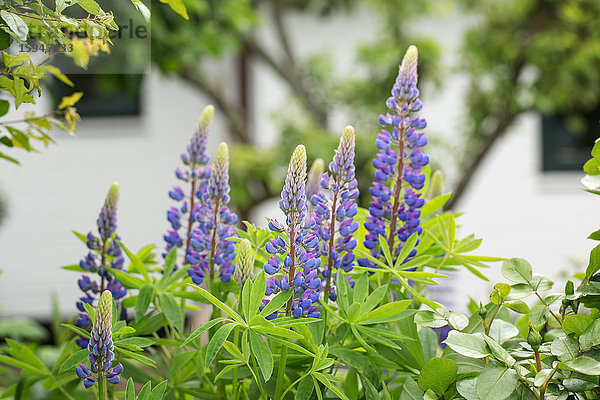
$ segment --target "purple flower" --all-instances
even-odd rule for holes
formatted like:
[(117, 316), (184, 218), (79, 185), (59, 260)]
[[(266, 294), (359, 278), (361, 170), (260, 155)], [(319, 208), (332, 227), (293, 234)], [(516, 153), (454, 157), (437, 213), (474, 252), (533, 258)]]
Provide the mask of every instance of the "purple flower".
[(235, 243), (228, 239), (236, 235), (233, 227), (237, 222), (237, 215), (229, 210), (226, 204), (230, 201), (229, 192), (230, 188), (228, 171), (229, 167), (228, 146), (222, 142), (218, 147), (214, 162), (210, 169), (207, 189), (204, 194), (193, 218), (198, 223), (191, 232), (190, 245), (186, 254), (186, 263), (191, 264), (188, 272), (194, 283), (200, 284), (208, 273), (211, 280), (217, 273), (223, 282), (229, 282), (235, 269), (234, 259), (235, 255)]
[(80, 378), (84, 380), (84, 386), (89, 389), (95, 382), (106, 378), (108, 382), (116, 384), (120, 381), (119, 374), (123, 371), (123, 367), (120, 363), (113, 367), (112, 365), (114, 358), (114, 347), (112, 339), (112, 314), (113, 298), (109, 290), (105, 290), (102, 294), (98, 303), (89, 342), (87, 348), (89, 352), (88, 357), (90, 368), (84, 364), (80, 364), (76, 368), (76, 375)]
[[(91, 273), (98, 274), (98, 281), (85, 274), (78, 281), (78, 285), (84, 294), (76, 304), (80, 313), (75, 322), (82, 328), (87, 328), (91, 322), (85, 310), (84, 304), (93, 305), (94, 301), (99, 298), (101, 293), (106, 290), (110, 291), (113, 298), (117, 301), (125, 296), (127, 291), (108, 271), (106, 267), (122, 270), (124, 261), (119, 243), (120, 237), (116, 234), (117, 224), (116, 214), (119, 197), (119, 184), (114, 182), (108, 193), (97, 222), (99, 236), (94, 235), (91, 231), (86, 237), (86, 244), (90, 251), (79, 263), (81, 268)], [(76, 342), (82, 347), (87, 346), (87, 339), (80, 337)], [(123, 307), (121, 317), (126, 319), (126, 311)]]
[[(424, 200), (420, 191), (424, 186), (425, 176), (421, 169), (429, 163), (429, 158), (422, 150), (429, 140), (420, 130), (426, 128), (426, 121), (415, 114), (423, 108), (417, 87), (417, 70), (418, 52), (416, 46), (410, 46), (400, 66), (398, 75), (392, 89), (392, 95), (385, 103), (391, 111), (378, 117), (383, 128), (376, 139), (376, 147), (380, 150), (372, 162), (375, 169), (374, 180), (369, 190), (373, 200), (369, 204), (369, 215), (364, 225), (368, 232), (363, 243), (375, 257), (381, 256), (378, 237), (383, 236), (395, 256), (399, 253), (407, 239), (413, 234), (421, 235), (420, 216)], [(371, 267), (375, 266), (367, 259), (360, 259), (358, 264)], [(413, 249), (407, 259), (416, 255), (416, 249)]]
[[(318, 301), (321, 279), (317, 275), (320, 264), (316, 236), (309, 231), (315, 225), (315, 221), (311, 218), (306, 219), (306, 151), (304, 145), (298, 145), (291, 158), (279, 206), (286, 216), (286, 222), (285, 226), (274, 220), (269, 221), (269, 228), (278, 235), (266, 243), (265, 248), (272, 255), (264, 265), (264, 269), (267, 274), (272, 276), (267, 279), (267, 288), (264, 295), (269, 295), (289, 289), (293, 286), (298, 298), (292, 296), (286, 305), (284, 313), (296, 317), (304, 316), (318, 318), (319, 314), (313, 304)], [(275, 319), (279, 311), (274, 311), (267, 319)]]
[(171, 206), (167, 212), (167, 219), (171, 227), (163, 237), (166, 243), (163, 259), (173, 247), (184, 248), (185, 253), (189, 251), (191, 240), (191, 234), (197, 225), (196, 215), (199, 210), (201, 200), (208, 182), (209, 170), (207, 166), (210, 160), (207, 151), (208, 134), (214, 114), (214, 107), (209, 105), (203, 111), (193, 136), (181, 157), (184, 167), (183, 169), (177, 168), (175, 174), (178, 180), (184, 182), (184, 186), (189, 187), (189, 193), (181, 186), (174, 186), (169, 192), (169, 197), (178, 202), (176, 206)]
[[(321, 189), (311, 197), (311, 204), (315, 207), (311, 217), (316, 223), (313, 231), (320, 254), (326, 259), (326, 263), (323, 267), (322, 274), (325, 292), (333, 302), (337, 298), (334, 285), (335, 277), (333, 271), (341, 268), (346, 272), (352, 271), (355, 258), (353, 251), (356, 246), (356, 240), (352, 238), (358, 227), (358, 222), (354, 222), (353, 217), (357, 214), (358, 207), (355, 201), (359, 194), (355, 173), (354, 159), (355, 155), (355, 135), (353, 127), (349, 126), (344, 129), (338, 148), (335, 152), (333, 160), (329, 165), (329, 172), (323, 174), (320, 183)], [(328, 190), (326, 194), (321, 190)]]

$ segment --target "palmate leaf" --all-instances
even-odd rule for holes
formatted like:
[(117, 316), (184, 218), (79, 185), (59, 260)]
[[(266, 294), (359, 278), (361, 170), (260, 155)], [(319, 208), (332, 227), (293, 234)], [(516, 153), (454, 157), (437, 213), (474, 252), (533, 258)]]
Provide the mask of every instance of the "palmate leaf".
[(203, 333), (207, 331), (214, 326), (222, 322), (227, 321), (227, 319), (225, 318), (220, 317), (220, 318), (213, 319), (204, 324), (203, 326), (197, 329), (189, 335), (187, 339), (179, 346), (183, 347), (187, 345), (198, 337)]
[(265, 341), (260, 337), (260, 335), (252, 330), (250, 330), (249, 335), (252, 352), (256, 359), (265, 381), (269, 380), (272, 374), (274, 366), (273, 360), (273, 356), (269, 347)]

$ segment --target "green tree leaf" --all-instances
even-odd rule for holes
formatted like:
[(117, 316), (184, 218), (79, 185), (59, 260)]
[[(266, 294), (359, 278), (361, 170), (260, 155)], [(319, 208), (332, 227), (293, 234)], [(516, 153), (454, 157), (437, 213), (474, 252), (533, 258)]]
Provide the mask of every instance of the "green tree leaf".
[(530, 264), (526, 260), (519, 258), (514, 258), (504, 261), (502, 267), (502, 273), (505, 278), (513, 282), (518, 283), (529, 283), (532, 278), (532, 269)]
[(455, 361), (447, 358), (433, 357), (423, 367), (418, 378), (418, 385), (422, 391), (432, 390), (439, 395), (444, 394), (456, 378), (458, 370), (458, 366)]
[(24, 21), (19, 15), (9, 12), (3, 9), (0, 13), (1, 18), (5, 21), (10, 29), (13, 33), (15, 37), (22, 41), (27, 40), (29, 29), (27, 25)]
[(451, 349), (460, 354), (472, 358), (482, 358), (490, 355), (486, 342), (480, 336), (473, 334), (468, 334), (455, 331), (451, 331), (444, 343), (448, 345)]
[(476, 384), (476, 391), (481, 400), (502, 400), (510, 396), (518, 384), (518, 380), (516, 371), (499, 365), (489, 364), (481, 373)]
[(594, 375), (592, 376), (600, 375), (600, 361), (594, 359), (586, 356), (582, 356), (559, 364), (559, 368), (565, 369), (579, 372), (586, 375)]

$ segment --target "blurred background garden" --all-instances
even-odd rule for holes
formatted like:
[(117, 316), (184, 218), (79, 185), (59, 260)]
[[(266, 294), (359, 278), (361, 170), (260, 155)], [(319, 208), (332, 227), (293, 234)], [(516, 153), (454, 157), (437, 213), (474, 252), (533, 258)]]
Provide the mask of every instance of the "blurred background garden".
[[(114, 39), (111, 46), (84, 70), (72, 59), (55, 60), (75, 85), (69, 88), (57, 79), (49, 79), (36, 103), (10, 109), (0, 120), (0, 124), (21, 120), (30, 109), (42, 115), (58, 108), (61, 98), (76, 92), (85, 93), (75, 106), (81, 118), (73, 137), (59, 130), (50, 134), (57, 144), (33, 146), (41, 152), (28, 152), (28, 146), (0, 146), (1, 153), (20, 162), (0, 161), (0, 316), (26, 316), (49, 323), (54, 308), (66, 318), (74, 315), (78, 291), (76, 275), (57, 267), (78, 263), (83, 251), (70, 229), (86, 232), (92, 228), (107, 187), (114, 181), (120, 182), (119, 234), (131, 249), (155, 242), (161, 252), (173, 172), (204, 106), (215, 104), (216, 117), (209, 141), (211, 155), (221, 140), (230, 142), (231, 207), (242, 218), (266, 226), (265, 216), (278, 215), (275, 206), (292, 149), (299, 143), (307, 144), (309, 165), (316, 158), (330, 159), (343, 127), (351, 123), (357, 130), (357, 169), (364, 207), (373, 171), (370, 163), (375, 150), (373, 143), (379, 129), (378, 119), (404, 52), (410, 43), (420, 47), (419, 77), (433, 167), (444, 173), (444, 190), (455, 192), (448, 206), (464, 214), (459, 221), (469, 231), (485, 239), (479, 251), (484, 255), (527, 258), (536, 270), (556, 279), (583, 269), (593, 243), (583, 239), (598, 228), (589, 211), (597, 209), (580, 184), (581, 169), (600, 130), (600, 3), (595, 0), (455, 0), (410, 2), (399, 0), (202, 0), (152, 1), (150, 22), (129, 1), (97, 1), (104, 11), (113, 11), (117, 25), (133, 31), (143, 25), (148, 33), (142, 40)], [(487, 298), (491, 285), (464, 271), (442, 285), (440, 300), (459, 310), (466, 304), (455, 304), (451, 298)], [(495, 283), (501, 272), (491, 269), (485, 273)], [(14, 42), (8, 53), (19, 54), (19, 45)], [(5, 32), (8, 24), (2, 20), (0, 26)], [(11, 2), (0, 1), (0, 10)]]

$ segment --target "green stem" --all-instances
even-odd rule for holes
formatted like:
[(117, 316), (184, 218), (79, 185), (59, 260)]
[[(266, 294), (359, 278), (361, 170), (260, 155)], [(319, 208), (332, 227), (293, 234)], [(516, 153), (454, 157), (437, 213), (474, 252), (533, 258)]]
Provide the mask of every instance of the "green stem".
[(306, 373), (291, 384), (288, 386), (286, 390), (282, 393), (281, 398), (282, 400), (284, 397), (287, 393), (290, 390), (298, 383), (310, 374)]
[(101, 378), (98, 382), (98, 388), (99, 400), (105, 400), (106, 398), (106, 382), (104, 378)]
[(281, 354), (280, 358), (279, 367), (276, 384), (275, 399), (283, 399), (283, 394), (282, 396), (284, 382), (285, 370), (287, 359), (287, 346), (282, 346)]
[[(237, 367), (234, 367), (232, 373), (232, 386), (233, 396), (234, 400), (238, 400), (238, 388)], [(235, 327), (234, 338), (234, 343), (237, 347), (238, 344), (239, 338), (239, 327)]]
[(259, 371), (256, 361), (254, 357), (251, 357), (252, 361), (253, 368), (249, 368), (259, 388), (261, 395), (261, 399), (263, 399), (267, 400), (268, 398), (265, 391), (259, 378), (255, 373), (254, 370)]

